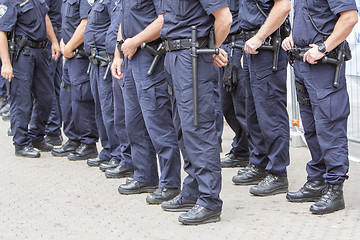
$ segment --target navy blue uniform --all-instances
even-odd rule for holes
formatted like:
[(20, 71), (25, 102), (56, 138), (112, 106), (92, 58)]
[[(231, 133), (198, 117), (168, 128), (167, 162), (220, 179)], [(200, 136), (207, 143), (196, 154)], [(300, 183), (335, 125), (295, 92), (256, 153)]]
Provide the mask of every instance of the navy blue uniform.
[[(232, 153), (237, 157), (245, 158), (249, 158), (249, 150), (247, 134), (247, 130), (245, 114), (245, 93), (244, 74), (243, 70), (241, 66), (240, 60), (243, 54), (243, 51), (239, 49), (233, 49), (233, 56), (231, 61), (237, 68), (237, 83), (236, 87), (232, 92), (228, 92), (223, 86), (223, 73), (224, 69), (220, 68), (221, 75), (219, 84), (220, 86), (220, 93), (222, 109), (223, 114), (226, 120), (230, 127), (235, 133), (235, 137), (233, 138), (232, 147), (230, 151)], [(239, 32), (239, 20), (238, 16), (239, 8), (239, 0), (228, 0), (229, 4), (229, 7), (233, 17), (233, 22), (229, 34), (229, 36), (233, 35)], [(220, 47), (227, 52), (229, 57), (231, 54), (231, 43), (225, 43)]]
[[(88, 57), (77, 56), (65, 60), (62, 79), (64, 86), (71, 86), (61, 89), (60, 95), (64, 126), (64, 134), (70, 139), (80, 141), (85, 144), (92, 144), (97, 142), (98, 134), (95, 118), (95, 111), (94, 100), (91, 91), (89, 76), (86, 74), (89, 63)], [(62, 11), (62, 36), (65, 44), (71, 39), (75, 31), (82, 19), (87, 18), (92, 5), (94, 1), (80, 0), (63, 0)]]
[[(132, 161), (131, 156), (131, 149), (129, 141), (127, 135), (125, 123), (125, 110), (123, 94), (123, 79), (119, 79), (112, 77), (112, 82), (114, 105), (114, 120), (115, 130), (119, 139), (122, 160), (120, 164), (124, 167), (128, 169), (133, 169)], [(121, 19), (121, 15), (122, 11), (121, 4), (122, 0), (111, 1), (110, 9), (111, 11), (110, 15), (111, 19), (111, 23), (108, 29), (105, 42), (106, 52), (109, 54), (114, 55), (116, 44), (117, 36)]]
[[(110, 71), (105, 80), (103, 80), (107, 67), (107, 65), (101, 66), (100, 62), (97, 64), (91, 64), (90, 77), (91, 88), (95, 103), (95, 112), (96, 122), (103, 149), (101, 152), (102, 159), (109, 160), (111, 159), (117, 162), (122, 161), (119, 139), (115, 130), (114, 119), (114, 104), (112, 84), (112, 77)], [(105, 43), (106, 36), (111, 20), (110, 16), (112, 11), (111, 6), (112, 0), (99, 0), (95, 1), (89, 14), (84, 36), (84, 47), (86, 52), (90, 55), (90, 49), (96, 47), (97, 52), (106, 52)], [(116, 41), (112, 43), (116, 46)]]
[[(50, 72), (51, 78), (54, 82), (54, 87), (53, 104), (51, 112), (45, 130), (45, 134), (49, 136), (61, 136), (62, 118), (59, 97), (61, 80), (62, 72), (62, 58), (61, 54), (56, 61), (52, 60), (51, 42), (48, 40), (48, 45), (50, 68)], [(48, 14), (50, 19), (56, 36), (60, 43), (61, 37), (61, 12), (62, 0), (45, 0), (49, 8)], [(33, 111), (32, 120), (30, 124), (29, 132), (31, 136), (35, 137), (40, 134), (36, 131), (38, 130), (37, 124), (39, 124), (35, 121), (37, 112), (37, 107), (35, 104)]]
[[(296, 82), (306, 87), (306, 92), (297, 90), (298, 97), (302, 98), (306, 98), (310, 100), (310, 105), (300, 104), (300, 109), (302, 121), (305, 133), (305, 137), (309, 147), (312, 159), (307, 165), (308, 180), (312, 181), (325, 179), (326, 183), (331, 184), (341, 184), (344, 180), (348, 178), (347, 173), (349, 168), (347, 134), (347, 121), (350, 110), (349, 103), (349, 99), (346, 87), (345, 70), (345, 63), (342, 67), (339, 87), (333, 87), (333, 82), (336, 66), (319, 62), (313, 65), (296, 60), (294, 64), (295, 78)], [(295, 11), (293, 29), (293, 39), (296, 46), (305, 47), (312, 43), (318, 44), (323, 41), (324, 36), (316, 30), (309, 20), (308, 14), (311, 15), (316, 26), (320, 30), (325, 33), (331, 34), (338, 19), (338, 14), (344, 11), (357, 9), (354, 0), (312, 0), (302, 1), (296, 0), (294, 7)]]
[[(189, 50), (180, 50), (166, 53), (165, 64), (166, 73), (170, 82), (174, 89), (174, 93), (178, 118), (176, 121), (180, 126), (183, 138), (182, 149), (184, 156), (184, 168), (188, 175), (184, 181), (181, 196), (191, 200), (196, 200), (198, 204), (213, 211), (221, 211), (222, 207), (222, 201), (219, 196), (221, 189), (221, 174), (220, 155), (216, 128), (215, 115), (216, 108), (215, 103), (214, 83), (217, 79), (219, 75), (218, 69), (212, 65), (213, 59), (210, 55), (201, 55), (198, 59), (199, 103), (199, 123), (197, 127), (193, 125), (192, 79), (191, 56)], [(182, 38), (190, 39), (191, 35), (190, 26), (196, 26), (198, 30), (198, 38), (207, 37), (214, 23), (214, 18), (211, 13), (227, 6), (227, 2), (219, 0), (213, 1), (206, 0), (194, 1), (178, 1), (164, 0), (164, 23), (161, 32), (161, 37), (168, 40), (174, 40)]]
[[(124, 83), (125, 117), (128, 135), (131, 146), (131, 150), (134, 169), (134, 179), (140, 182), (150, 183), (155, 184), (159, 183), (159, 188), (180, 188), (180, 155), (174, 126), (172, 120), (171, 105), (168, 92), (167, 82), (164, 75), (163, 60), (160, 60), (152, 76), (147, 76), (147, 72), (154, 57), (148, 52), (139, 48), (131, 60), (125, 58), (123, 67), (124, 75)], [(122, 35), (124, 39), (135, 36), (143, 30), (158, 17), (158, 15), (163, 13), (160, 7), (161, 0), (143, 0), (141, 1), (122, 1), (123, 9), (121, 24), (122, 26)], [(158, 155), (160, 164), (161, 176), (159, 181), (157, 170), (156, 152)]]
[[(286, 106), (287, 99), (286, 90), (286, 71), (287, 61), (286, 52), (281, 49), (279, 54), (278, 67), (278, 71), (272, 72), (273, 51), (259, 50), (259, 54), (248, 54), (244, 55), (245, 86), (246, 88), (246, 120), (249, 133), (253, 146), (250, 153), (250, 162), (259, 167), (264, 168), (271, 174), (281, 177), (287, 176), (286, 168), (289, 163), (289, 121)], [(242, 0), (240, 3), (239, 18), (239, 28), (247, 31), (259, 29), (264, 23), (266, 19), (257, 7), (255, 1), (251, 0)], [(269, 14), (275, 1), (271, 0), (259, 0), (259, 5), (265, 14)]]
[[(16, 150), (22, 149), (27, 146), (31, 145), (31, 140), (28, 134), (28, 127), (30, 120), (32, 110), (33, 100), (37, 106), (38, 115), (36, 120), (39, 124), (39, 135), (44, 136), (46, 124), (51, 110), (52, 94), (54, 91), (54, 86), (53, 82), (50, 78), (48, 52), (44, 44), (35, 44), (39, 47), (31, 47), (27, 46), (19, 53), (18, 58), (12, 63), (14, 76), (12, 80), (12, 85), (10, 97), (11, 103), (11, 125), (14, 135), (13, 139)], [(45, 16), (49, 10), (44, 0), (15, 1), (1, 0), (0, 3), (3, 13), (0, 23), (0, 30), (10, 32), (15, 29), (16, 37), (26, 36), (31, 41), (39, 43), (47, 41), (46, 30)]]

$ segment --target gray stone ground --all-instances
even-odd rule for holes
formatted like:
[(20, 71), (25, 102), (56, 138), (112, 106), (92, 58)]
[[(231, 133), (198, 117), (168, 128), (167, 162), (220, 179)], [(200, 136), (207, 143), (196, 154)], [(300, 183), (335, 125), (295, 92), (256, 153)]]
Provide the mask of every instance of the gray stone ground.
[[(360, 196), (359, 192), (360, 172), (360, 163), (350, 162), (349, 180), (345, 183), (345, 193), (346, 209), (329, 215), (315, 216), (309, 212), (310, 203), (291, 204), (285, 200), (285, 194), (268, 197), (256, 197), (249, 195), (248, 187), (234, 186), (230, 180), (238, 169), (223, 169), (223, 189), (221, 194), (224, 204), (221, 222), (198, 226), (183, 226), (177, 221), (178, 213), (169, 213), (161, 210), (159, 206), (148, 206), (145, 201), (146, 194), (131, 196), (121, 196), (117, 191), (118, 185), (126, 180), (108, 180), (98, 168), (89, 168), (84, 161), (71, 162), (64, 158), (54, 158), (48, 153), (42, 153), (41, 159), (28, 159), (15, 157), (11, 139), (6, 134), (8, 123), (0, 121), (1, 166), (0, 171), (0, 239), (59, 239), (63, 240), (84, 239), (152, 239), (156, 240), (179, 239), (340, 239), (360, 239)], [(307, 148), (291, 148), (291, 164), (288, 169), (289, 173), (290, 190), (296, 190), (301, 187), (306, 178), (305, 165), (310, 156)], [(232, 133), (227, 126), (225, 131), (222, 157), (229, 149)]]

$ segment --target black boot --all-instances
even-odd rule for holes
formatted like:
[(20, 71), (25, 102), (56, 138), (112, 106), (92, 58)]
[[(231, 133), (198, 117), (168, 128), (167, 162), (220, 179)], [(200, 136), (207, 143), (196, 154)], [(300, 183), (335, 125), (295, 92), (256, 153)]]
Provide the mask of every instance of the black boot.
[(31, 146), (28, 146), (24, 147), (25, 148), (15, 150), (15, 155), (18, 156), (29, 158), (39, 158), (40, 156), (40, 152), (36, 150)]
[(253, 185), (257, 184), (264, 179), (267, 175), (268, 174), (266, 170), (262, 168), (253, 165), (248, 169), (249, 170), (241, 175), (237, 175), (232, 178), (232, 181), (237, 185)]
[(221, 212), (216, 212), (208, 209), (197, 204), (192, 208), (192, 209), (185, 213), (183, 213), (179, 216), (178, 221), (186, 225), (196, 225), (203, 224), (220, 221), (220, 218)]
[(245, 167), (249, 162), (249, 158), (236, 157), (232, 152), (230, 152), (226, 154), (224, 158), (221, 158), (221, 167), (224, 168), (242, 167)]
[(168, 201), (165, 201), (161, 203), (161, 206), (163, 210), (173, 212), (185, 212), (191, 210), (195, 205), (196, 204), (196, 200), (191, 200), (183, 197), (179, 195), (179, 196), (176, 197)]
[(0, 109), (1, 109), (8, 103), (7, 98), (8, 97), (0, 97)]
[(53, 145), (52, 145), (48, 143), (44, 140), (43, 140), (39, 142), (32, 142), (33, 147), (43, 152), (49, 152), (53, 149)]
[(94, 144), (89, 144), (81, 143), (77, 149), (74, 152), (70, 153), (67, 157), (70, 161), (85, 160), (90, 159), (88, 158), (93, 158), (97, 157), (98, 153), (95, 142)]
[(45, 136), (45, 138), (46, 142), (54, 146), (61, 146), (63, 141), (63, 139), (61, 135), (59, 136), (50, 136), (49, 135)]
[(10, 111), (10, 102), (8, 102), (5, 104), (6, 105), (2, 107), (0, 111), (0, 115), (4, 115), (2, 114), (6, 113)]
[(160, 204), (165, 201), (169, 201), (169, 200), (174, 198), (175, 197), (180, 193), (180, 189), (174, 188), (170, 189), (166, 188), (158, 188), (155, 192), (148, 195), (146, 199), (146, 202), (149, 204)]
[(13, 136), (13, 133), (11, 127), (9, 127), (7, 132), (7, 136)]
[(314, 214), (325, 214), (334, 212), (345, 208), (345, 205), (343, 195), (343, 184), (335, 185), (327, 184), (326, 186), (326, 190), (324, 194), (320, 199), (319, 201), (318, 201), (310, 207), (310, 211)]
[(319, 200), (323, 194), (324, 190), (326, 186), (324, 181), (322, 180), (320, 181), (308, 181), (301, 187), (299, 191), (295, 192), (288, 192), (286, 196), (287, 200), (291, 202), (315, 202)]
[(282, 193), (286, 193), (288, 190), (288, 181), (287, 177), (282, 177), (270, 174), (269, 174), (257, 185), (256, 186), (252, 186), (249, 190), (250, 193), (257, 196), (265, 196), (274, 195)]
[(112, 160), (104, 162), (99, 165), (99, 169), (104, 172), (107, 170), (117, 168), (115, 167), (119, 166), (120, 163), (117, 161), (113, 159)]
[(78, 141), (74, 141), (69, 139), (68, 141), (59, 148), (53, 148), (53, 150), (51, 152), (53, 156), (59, 157), (63, 157), (68, 155), (72, 152), (73, 152), (77, 149), (80, 144), (80, 142)]
[(95, 158), (91, 158), (87, 160), (87, 162), (88, 166), (93, 167), (97, 167), (101, 164), (105, 162), (108, 162), (109, 160), (102, 159), (98, 156)]
[(133, 176), (134, 172), (132, 169), (128, 169), (124, 167), (119, 164), (116, 168), (112, 168), (105, 171), (105, 176), (108, 178), (120, 178)]

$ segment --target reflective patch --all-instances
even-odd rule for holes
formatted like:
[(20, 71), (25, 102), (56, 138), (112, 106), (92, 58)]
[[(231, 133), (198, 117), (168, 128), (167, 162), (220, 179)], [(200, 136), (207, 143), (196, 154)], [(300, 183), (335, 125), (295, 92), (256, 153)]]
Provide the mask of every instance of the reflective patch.
[(87, 0), (90, 6), (94, 6), (93, 5), (95, 1), (96, 0)]
[(30, 1), (28, 0), (24, 1), (24, 2), (20, 4), (20, 8), (21, 7), (27, 3), (28, 2)]
[(7, 11), (7, 6), (3, 5), (0, 5), (0, 18), (2, 18), (5, 14)]

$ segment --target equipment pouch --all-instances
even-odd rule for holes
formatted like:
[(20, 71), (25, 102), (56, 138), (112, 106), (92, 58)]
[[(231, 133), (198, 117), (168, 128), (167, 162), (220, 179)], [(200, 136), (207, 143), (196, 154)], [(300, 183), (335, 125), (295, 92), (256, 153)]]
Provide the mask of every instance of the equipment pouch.
[(282, 39), (284, 39), (290, 35), (291, 31), (291, 25), (289, 15), (285, 20), (283, 24), (280, 26), (280, 30)]
[(347, 41), (345, 39), (344, 44), (344, 55), (345, 53), (344, 61), (347, 61), (351, 59), (352, 57), (351, 50)]
[(230, 62), (229, 62), (227, 66), (224, 67), (223, 82), (223, 86), (227, 92), (231, 92), (234, 91), (237, 85), (237, 66)]

